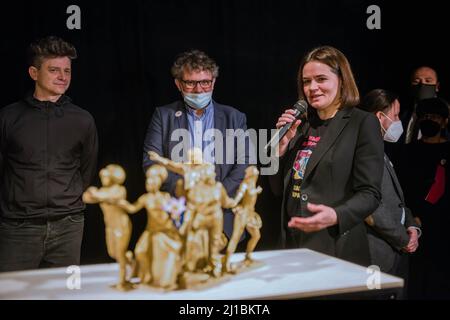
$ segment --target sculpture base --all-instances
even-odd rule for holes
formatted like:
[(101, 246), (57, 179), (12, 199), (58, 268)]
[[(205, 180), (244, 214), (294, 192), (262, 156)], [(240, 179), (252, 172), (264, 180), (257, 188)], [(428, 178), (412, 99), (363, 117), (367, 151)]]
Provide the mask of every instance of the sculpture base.
[(198, 273), (186, 272), (180, 276), (179, 281), (179, 285), (178, 289), (182, 290), (185, 289), (189, 289), (200, 290), (209, 288), (224, 282), (229, 281), (231, 276), (227, 275), (218, 277), (213, 276), (208, 273)]
[(129, 282), (124, 282), (126, 283), (120, 283), (113, 285), (111, 285), (111, 288), (121, 291), (125, 292), (133, 290), (137, 288), (137, 284)]
[(168, 292), (178, 290), (192, 289), (195, 290), (202, 290), (207, 289), (228, 281), (235, 275), (259, 268), (266, 264), (264, 262), (256, 260), (244, 260), (237, 262), (231, 262), (229, 270), (223, 270), (222, 275), (213, 277), (212, 272), (191, 272), (187, 271), (179, 276), (177, 284), (171, 287), (159, 287), (155, 285), (136, 282), (137, 278), (133, 278), (131, 281), (124, 284), (117, 284), (110, 287), (120, 291), (128, 291), (140, 288), (140, 289), (147, 288), (152, 291), (161, 292)]

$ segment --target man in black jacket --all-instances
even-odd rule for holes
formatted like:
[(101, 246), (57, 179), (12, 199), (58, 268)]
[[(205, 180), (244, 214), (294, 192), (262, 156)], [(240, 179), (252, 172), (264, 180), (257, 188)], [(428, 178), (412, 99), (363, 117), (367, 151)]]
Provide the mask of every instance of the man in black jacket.
[(47, 37), (37, 41), (30, 46), (29, 75), (35, 82), (34, 93), (23, 100), (0, 109), (0, 272), (48, 267), (58, 267), (79, 264), (84, 223), (82, 194), (89, 184), (95, 172), (98, 146), (96, 129), (94, 119), (88, 112), (73, 104), (68, 96), (64, 95), (70, 84), (71, 76), (71, 60), (76, 58), (76, 49), (70, 44), (59, 38)]

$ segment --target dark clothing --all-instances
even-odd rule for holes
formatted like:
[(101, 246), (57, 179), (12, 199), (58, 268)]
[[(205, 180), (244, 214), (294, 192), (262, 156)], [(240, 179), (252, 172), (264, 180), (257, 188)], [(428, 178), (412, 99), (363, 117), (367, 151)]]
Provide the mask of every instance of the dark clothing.
[[(450, 224), (450, 170), (449, 166), (450, 154), (450, 142), (434, 144), (427, 144), (420, 140), (405, 146), (404, 155), (399, 172), (399, 176), (403, 186), (406, 200), (414, 215), (420, 218), (422, 224), (421, 228), (423, 233), (420, 239), (420, 245), (416, 253), (411, 257), (410, 276), (410, 286), (409, 297), (414, 298), (426, 299), (443, 298), (450, 298), (450, 281), (448, 277), (448, 266), (450, 262), (448, 228)], [(445, 187), (442, 195), (436, 203), (431, 203), (429, 198), (439, 167), (444, 170)]]
[(380, 205), (372, 215), (372, 222), (368, 228), (368, 234), (371, 257), (371, 263), (380, 267), (382, 272), (392, 272), (398, 274), (394, 267), (396, 261), (402, 253), (401, 249), (409, 244), (409, 236), (407, 232), (407, 227), (418, 227), (409, 208), (405, 206), (405, 202), (404, 195), (396, 174), (388, 157), (385, 155), (383, 176), (382, 183), (382, 200)]
[[(217, 144), (215, 150), (215, 163), (216, 180), (222, 183), (230, 197), (234, 197), (237, 190), (245, 175), (245, 171), (249, 162), (249, 154), (248, 139), (246, 139), (246, 145), (242, 147), (242, 141), (238, 138), (234, 138), (234, 147), (233, 158), (231, 162), (226, 158), (227, 152), (227, 145), (224, 140), (230, 136), (226, 129), (239, 129), (246, 130), (246, 116), (235, 108), (217, 103), (213, 101), (214, 113), (214, 128), (220, 131), (224, 139)], [(189, 128), (185, 105), (181, 100), (168, 105), (156, 108), (151, 121), (149, 125), (144, 143), (143, 158), (143, 165), (144, 171), (153, 164), (148, 155), (147, 151), (153, 151), (162, 156), (170, 159), (174, 148), (178, 147), (182, 138), (178, 137), (171, 139), (172, 133), (178, 129), (184, 129), (189, 131)], [(169, 176), (160, 189), (169, 192), (173, 195), (177, 180), (182, 178), (178, 175), (169, 171)], [(234, 215), (230, 210), (224, 210), (224, 232), (230, 238), (232, 234)], [(182, 140), (185, 144), (183, 150), (187, 151), (190, 147), (189, 141)], [(222, 150), (223, 159), (219, 159), (218, 146), (221, 146)], [(186, 157), (186, 153), (181, 156)]]
[(390, 274), (400, 277), (404, 279), (404, 286), (397, 298), (402, 299), (406, 298), (408, 279), (408, 253), (402, 251), (402, 248), (408, 245), (410, 237), (407, 232), (407, 228), (412, 227), (418, 228), (410, 209), (405, 206), (405, 201), (403, 191), (393, 166), (386, 154), (384, 160), (384, 169), (382, 183), (382, 199), (380, 205), (375, 212), (371, 215), (372, 221), (367, 231), (371, 258), (371, 264), (379, 267), (381, 271)]
[[(409, 108), (403, 108), (403, 109), (400, 115), (400, 120), (402, 121), (402, 125), (404, 129), (404, 131), (397, 144), (407, 144), (413, 142), (417, 142), (419, 133), (419, 129), (416, 112), (416, 102)], [(407, 141), (408, 134), (411, 134), (410, 141)]]
[(80, 261), (80, 254), (84, 223), (84, 218), (83, 213), (75, 214), (48, 220), (43, 218), (31, 219), (14, 219), (0, 218), (0, 272), (15, 271), (31, 269), (55, 267), (62, 267), (72, 265), (79, 265)]
[(30, 96), (23, 100), (3, 108), (0, 112), (0, 169), (1, 173), (0, 184), (1, 193), (0, 204), (0, 216), (13, 219), (46, 218), (52, 218), (82, 212), (85, 206), (82, 200), (82, 193), (88, 186), (96, 170), (97, 148), (97, 133), (94, 121), (91, 115), (86, 111), (73, 104), (68, 96), (62, 96), (56, 103), (39, 101)]
[(1, 193), (0, 204), (0, 271), (8, 271), (52, 267), (58, 267), (79, 264), (84, 223), (82, 193), (88, 186), (96, 170), (97, 148), (97, 132), (93, 118), (88, 112), (71, 103), (71, 99), (64, 95), (55, 103), (47, 101), (41, 102), (30, 96), (23, 100), (8, 106), (0, 110), (0, 169), (1, 173), (0, 184)]
[(292, 170), (292, 176), (288, 190), (288, 194), (286, 197), (286, 204), (288, 219), (297, 216), (307, 216), (309, 215), (301, 210), (301, 201), (300, 197), (301, 193), (301, 184), (303, 179), (307, 164), (318, 143), (325, 132), (330, 120), (324, 121), (317, 117), (312, 117), (310, 123), (310, 127), (308, 132), (308, 136), (303, 143), (301, 149), (297, 151)]
[(378, 207), (381, 197), (381, 181), (383, 170), (383, 146), (379, 122), (374, 115), (355, 108), (342, 108), (330, 122), (325, 132), (318, 143), (308, 162), (302, 182), (300, 198), (301, 202), (301, 211), (308, 214), (307, 203), (321, 204), (332, 207), (336, 211), (338, 224), (317, 232), (309, 233), (288, 229), (287, 225), (286, 198), (289, 183), (291, 179), (294, 160), (305, 139), (308, 135), (309, 123), (302, 126), (297, 135), (290, 143), (287, 151), (280, 161), (280, 169), (278, 174), (270, 178), (272, 188), (276, 194), (283, 192), (282, 213), (282, 245), (287, 246), (293, 242), (298, 247), (309, 248), (336, 257), (363, 265), (370, 265), (370, 260), (368, 243), (364, 219)]
[(421, 140), (405, 146), (401, 163), (398, 169), (400, 180), (403, 186), (406, 200), (414, 215), (421, 219), (426, 219), (432, 216), (431, 212), (438, 212), (447, 213), (449, 208), (449, 201), (450, 189), (447, 183), (444, 195), (440, 199), (436, 204), (428, 203), (425, 199), (431, 188), (435, 180), (436, 172), (438, 165), (442, 165), (445, 169), (446, 175), (446, 182), (449, 182), (450, 172), (449, 164), (450, 158), (450, 142), (431, 144), (425, 143)]

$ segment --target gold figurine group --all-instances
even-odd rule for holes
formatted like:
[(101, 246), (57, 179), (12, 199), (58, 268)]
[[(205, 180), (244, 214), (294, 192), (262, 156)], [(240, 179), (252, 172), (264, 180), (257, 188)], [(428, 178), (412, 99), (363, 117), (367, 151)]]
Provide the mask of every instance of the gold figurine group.
[[(255, 211), (256, 198), (263, 190), (255, 185), (260, 174), (255, 166), (247, 167), (244, 178), (234, 199), (229, 197), (223, 185), (215, 180), (216, 173), (214, 165), (202, 161), (202, 151), (194, 148), (188, 152), (188, 162), (179, 163), (160, 156), (154, 152), (149, 152), (150, 159), (156, 162), (146, 172), (146, 192), (133, 205), (127, 201), (126, 189), (123, 185), (126, 175), (122, 167), (118, 165), (108, 165), (100, 171), (101, 188), (89, 187), (83, 195), (83, 201), (87, 203), (99, 203), (104, 215), (106, 242), (109, 256), (117, 261), (119, 268), (119, 281), (115, 288), (126, 291), (135, 287), (137, 283), (168, 290), (189, 288), (212, 283), (231, 273), (235, 273), (241, 268), (255, 265), (251, 256), (260, 238), (261, 218)], [(140, 237), (133, 252), (128, 249), (133, 225), (128, 215), (136, 213), (145, 208), (147, 212), (147, 227)], [(245, 229), (251, 237), (248, 241), (244, 262), (232, 264), (230, 260)], [(167, 169), (184, 177), (177, 181), (175, 194), (177, 198), (172, 198), (169, 193), (160, 191), (162, 185), (169, 175)], [(223, 232), (223, 215), (222, 208), (231, 209), (235, 213), (233, 232), (229, 242)], [(220, 254), (225, 249), (225, 255)]]

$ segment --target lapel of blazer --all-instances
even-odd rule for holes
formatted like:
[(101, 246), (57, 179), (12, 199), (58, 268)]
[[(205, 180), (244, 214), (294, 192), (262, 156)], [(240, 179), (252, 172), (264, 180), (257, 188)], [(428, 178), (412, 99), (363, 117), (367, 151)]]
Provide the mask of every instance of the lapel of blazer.
[[(220, 131), (223, 137), (222, 142), (215, 138), (214, 145), (215, 150), (218, 150), (221, 146), (222, 150), (222, 163), (225, 163), (226, 159), (225, 147), (226, 135), (226, 121), (224, 112), (221, 106), (213, 101), (214, 115), (214, 128)], [(222, 181), (222, 175), (221, 164), (216, 163), (215, 168), (216, 176), (218, 181)]]
[(345, 108), (337, 112), (334, 119), (330, 122), (328, 128), (312, 153), (311, 157), (308, 162), (306, 168), (305, 175), (303, 181), (306, 181), (311, 173), (324, 155), (330, 148), (334, 143), (342, 131), (348, 123), (351, 117), (353, 109), (351, 108)]
[(404, 202), (404, 198), (400, 183), (399, 182), (394, 169), (392, 165), (391, 166), (391, 162), (387, 155), (385, 153), (384, 157), (385, 167), (386, 167), (393, 182), (394, 186), (395, 189), (401, 201)]
[[(168, 157), (171, 158), (172, 151), (175, 146), (180, 142), (178, 141), (172, 141), (171, 136), (174, 131), (178, 129), (186, 129), (189, 133), (189, 129), (186, 111), (183, 101), (178, 101), (175, 106), (175, 112), (171, 116), (171, 120), (165, 120), (168, 121), (172, 121), (173, 126), (172, 131), (168, 133), (169, 137), (168, 136), (169, 141), (168, 152)], [(190, 145), (190, 141), (184, 141), (183, 139), (184, 147), (183, 145), (182, 157), (186, 160), (187, 155), (184, 151), (188, 149)], [(191, 135), (188, 135), (189, 140)]]

